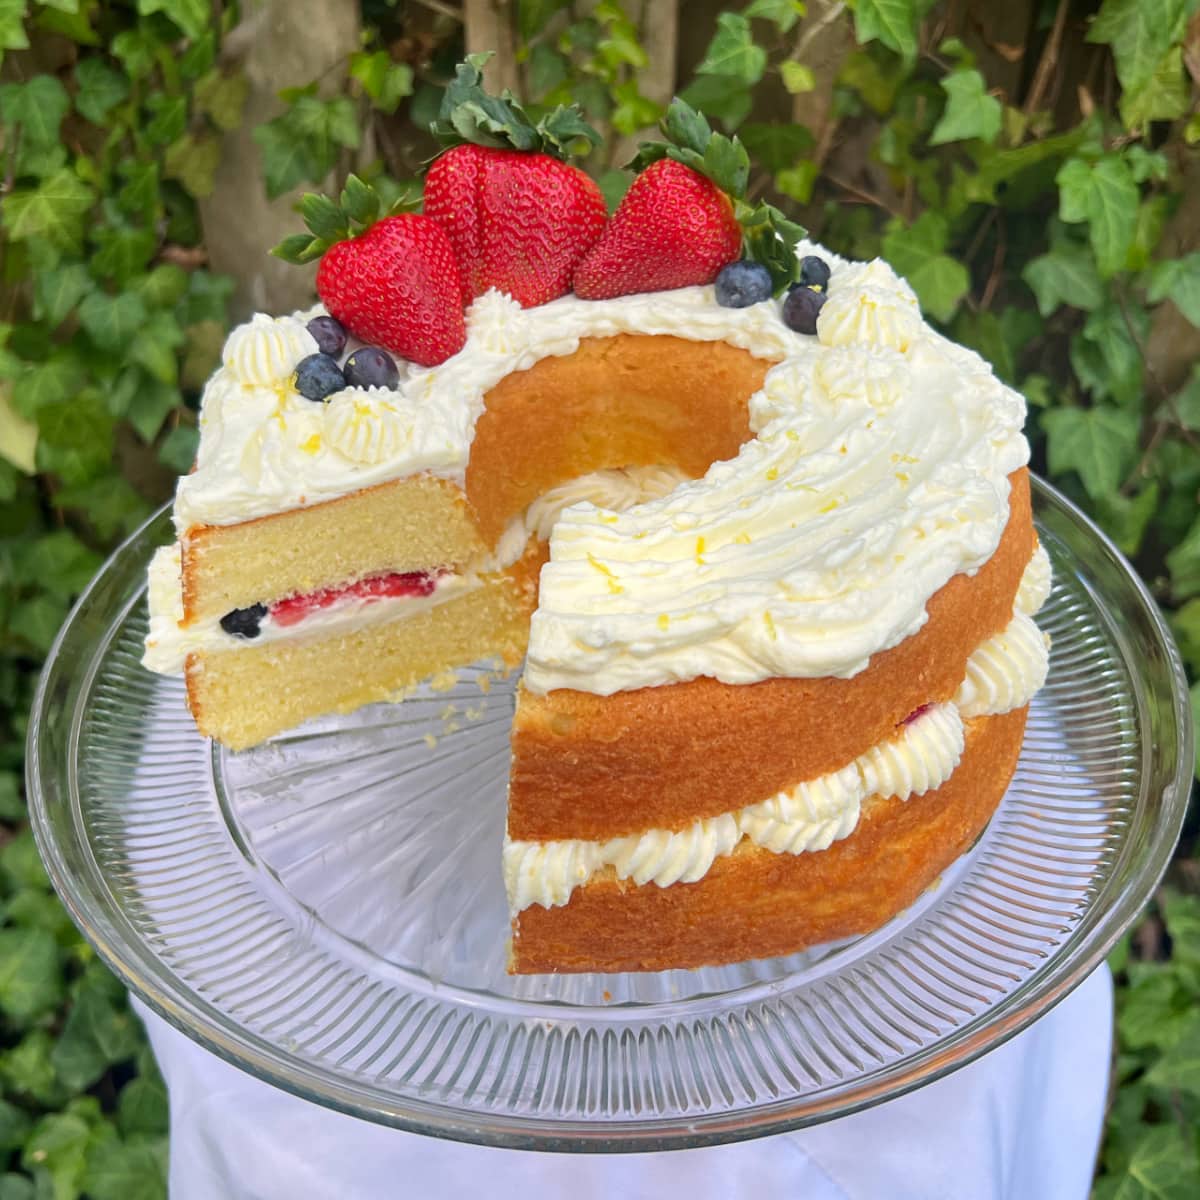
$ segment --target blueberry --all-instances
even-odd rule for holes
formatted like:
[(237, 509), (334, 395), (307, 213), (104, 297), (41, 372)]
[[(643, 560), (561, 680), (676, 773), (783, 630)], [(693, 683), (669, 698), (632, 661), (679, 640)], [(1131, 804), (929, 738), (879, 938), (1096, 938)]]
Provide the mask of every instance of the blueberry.
[(816, 256), (806, 256), (801, 260), (799, 282), (803, 286), (816, 288), (824, 292), (827, 288), (831, 273), (830, 267), (824, 260)]
[(723, 307), (743, 308), (769, 299), (773, 292), (771, 276), (766, 267), (758, 263), (743, 259), (729, 264), (722, 268), (715, 281), (716, 302)]
[(230, 635), (246, 639), (253, 639), (259, 637), (261, 621), (267, 614), (267, 606), (260, 602), (247, 607), (233, 610), (221, 618), (219, 623), (224, 631)]
[(331, 316), (318, 316), (308, 322), (307, 329), (316, 342), (320, 352), (333, 357), (339, 357), (346, 346), (347, 334), (341, 323)]
[(815, 334), (817, 327), (817, 317), (827, 298), (824, 292), (804, 285), (792, 285), (784, 301), (782, 315), (784, 323), (792, 330), (806, 334)]
[(295, 387), (300, 394), (313, 401), (323, 401), (329, 396), (347, 387), (347, 381), (334, 358), (324, 352), (306, 356), (297, 366), (295, 376)]
[(388, 388), (395, 388), (399, 381), (399, 373), (394, 360), (387, 352), (379, 348), (367, 346), (354, 351), (347, 359), (345, 365), (345, 379), (348, 386), (367, 388), (373, 387)]

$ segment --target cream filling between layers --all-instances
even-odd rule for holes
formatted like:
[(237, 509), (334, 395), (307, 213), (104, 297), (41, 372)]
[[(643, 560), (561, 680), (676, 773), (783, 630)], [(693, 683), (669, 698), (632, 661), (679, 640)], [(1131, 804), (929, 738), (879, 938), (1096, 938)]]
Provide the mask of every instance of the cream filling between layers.
[(268, 615), (261, 622), (259, 635), (251, 640), (226, 633), (216, 618), (183, 626), (180, 545), (176, 543), (157, 550), (150, 564), (148, 584), (149, 625), (142, 662), (149, 669), (162, 674), (182, 674), (188, 655), (233, 652), (282, 641), (343, 634), (395, 620), (409, 618), (474, 590), (483, 582), (478, 574), (441, 574), (432, 593), (426, 596), (344, 597), (325, 607), (314, 609), (297, 622), (282, 626)]
[(301, 315), (235, 330), (224, 365), (205, 388), (196, 469), (178, 483), (176, 526), (234, 523), (348, 494), (366, 486), (424, 471), (462, 481), (486, 392), (500, 380), (546, 357), (573, 353), (582, 339), (630, 333), (727, 342), (776, 363), (748, 405), (753, 440), (698, 479), (621, 513), (593, 504), (573, 504), (556, 521), (532, 627), (524, 685), (536, 694), (564, 686), (601, 694), (706, 676), (736, 684), (774, 677), (848, 677), (923, 626), (927, 600), (955, 574), (976, 571), (995, 552), (1009, 515), (1008, 475), (1028, 461), (1023, 401), (974, 353), (951, 343), (924, 324), (911, 289), (883, 262), (850, 263), (808, 242), (799, 251), (820, 254), (832, 265), (828, 297), (814, 337), (787, 330), (776, 301), (733, 310), (716, 304), (711, 286), (592, 301), (569, 296), (530, 310), (493, 291), (470, 306), (465, 349), (433, 369), (406, 367), (396, 390), (348, 390), (320, 405), (298, 396), (287, 373), (307, 344)]
[(505, 882), (513, 914), (533, 904), (551, 907), (567, 904), (574, 890), (611, 866), (619, 878), (662, 886), (699, 881), (717, 858), (730, 854), (743, 837), (772, 852), (793, 854), (822, 850), (853, 833), (859, 822), (863, 802), (872, 796), (908, 798), (942, 786), (957, 767), (964, 749), (964, 719), (1003, 714), (1028, 703), (1046, 680), (1050, 640), (1031, 619), (1050, 592), (1050, 566), (1045, 551), (1039, 548), (1028, 565), (1018, 592), (1012, 621), (1001, 633), (985, 640), (969, 658), (964, 680), (951, 702), (930, 707), (909, 720), (896, 736), (866, 752), (848, 766), (753, 805), (673, 831), (657, 829), (605, 841), (567, 839), (541, 842), (505, 840), (503, 855)]

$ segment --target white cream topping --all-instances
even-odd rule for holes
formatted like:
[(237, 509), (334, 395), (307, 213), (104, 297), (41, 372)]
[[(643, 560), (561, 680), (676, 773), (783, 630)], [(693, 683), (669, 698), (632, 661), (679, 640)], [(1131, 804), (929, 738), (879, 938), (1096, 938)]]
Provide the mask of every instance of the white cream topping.
[(637, 504), (667, 495), (688, 477), (676, 468), (665, 466), (633, 466), (625, 468), (595, 471), (551, 489), (533, 502), (523, 515), (513, 520), (502, 535), (495, 552), (496, 564), (501, 568), (509, 566), (521, 556), (530, 538), (534, 536), (543, 541), (548, 540), (563, 511), (575, 504), (590, 504), (611, 512), (625, 511)]
[(273, 318), (257, 313), (249, 322), (234, 329), (227, 339), (222, 356), (223, 365), (231, 382), (245, 387), (272, 388), (288, 383), (301, 359), (318, 352), (319, 346), (298, 317)]
[(315, 609), (293, 624), (281, 625), (267, 615), (261, 623), (259, 636), (249, 640), (224, 632), (217, 618), (184, 626), (180, 569), (181, 556), (178, 542), (156, 550), (149, 567), (148, 588), (149, 626), (142, 663), (149, 669), (164, 674), (182, 674), (188, 654), (229, 652), (287, 639), (341, 634), (398, 619), (406, 619), (462, 595), (480, 585), (478, 575), (441, 575), (432, 593), (422, 596), (343, 597), (324, 607)]
[(922, 324), (911, 290), (884, 263), (852, 264), (806, 242), (800, 253), (820, 253), (833, 270), (817, 339), (787, 330), (775, 301), (735, 310), (718, 306), (707, 286), (595, 302), (569, 296), (527, 311), (493, 292), (469, 309), (465, 350), (435, 368), (409, 370), (387, 401), (386, 432), (360, 433), (287, 387), (251, 386), (225, 366), (205, 389), (197, 469), (178, 484), (176, 526), (234, 522), (343, 495), (369, 485), (424, 470), (461, 481), (485, 393), (501, 379), (548, 356), (571, 354), (583, 338), (639, 333), (725, 341), (777, 362), (749, 406), (753, 438), (732, 461), (715, 463), (705, 476), (622, 513), (588, 503), (568, 507), (555, 524), (531, 633), (525, 685), (536, 693), (566, 686), (603, 694), (708, 675), (735, 684), (779, 676), (852, 676), (873, 656), (920, 629), (928, 599), (956, 573), (977, 571), (997, 547), (1008, 513), (1008, 474), (1028, 460), (1022, 398), (1000, 383), (980, 357), (949, 342)]
[[(778, 854), (819, 851), (852, 834), (859, 821), (863, 802), (872, 796), (908, 798), (942, 786), (956, 769), (964, 749), (964, 719), (1001, 714), (1028, 703), (1045, 680), (1049, 641), (1030, 618), (1049, 594), (1049, 559), (1040, 547), (1025, 568), (1012, 621), (1003, 633), (985, 640), (968, 660), (965, 678), (952, 701), (918, 712), (895, 737), (871, 749), (844, 768), (722, 817), (699, 821), (682, 832), (659, 830), (602, 843), (577, 840), (504, 842), (504, 870), (513, 912), (535, 903), (548, 907), (568, 903), (571, 892), (606, 866), (614, 866), (619, 877), (663, 884), (700, 879), (717, 856), (730, 853), (742, 837)], [(689, 878), (671, 875), (676, 863), (689, 862)], [(621, 864), (637, 862), (637, 875)], [(618, 860), (616, 846), (625, 857)]]
[(1030, 616), (1018, 612), (1002, 632), (986, 640), (971, 656), (966, 675), (954, 698), (954, 703), (965, 718), (1009, 712), (1028, 703), (1045, 682), (1049, 665), (1050, 638), (1039, 629)]
[(744, 836), (772, 852), (793, 854), (823, 849), (851, 833), (857, 825), (863, 801), (873, 795), (905, 798), (942, 785), (957, 765), (963, 750), (963, 721), (952, 704), (934, 706), (908, 722), (895, 737), (869, 751), (847, 767), (735, 812), (697, 821), (682, 831), (655, 830), (597, 843), (582, 840), (504, 841), (503, 867), (512, 912), (536, 903), (548, 908), (567, 903), (573, 890), (606, 867), (612, 867), (618, 878), (664, 886), (697, 881), (707, 873), (715, 859), (731, 853)]
[[(229, 524), (330, 499), (424, 470), (462, 482), (484, 394), (505, 377), (546, 357), (572, 354), (584, 337), (606, 337), (624, 333), (667, 334), (695, 340), (725, 340), (763, 358), (783, 358), (800, 337), (783, 326), (778, 304), (766, 303), (737, 311), (716, 305), (711, 287), (695, 287), (603, 301), (585, 301), (571, 295), (536, 308), (522, 309), (507, 297), (491, 292), (476, 300), (467, 312), (467, 341), (463, 351), (433, 368), (410, 368), (390, 400), (403, 435), (394, 454), (368, 464), (349, 458), (324, 438), (314, 449), (313, 435), (323, 431), (324, 405), (233, 369), (229, 346), (253, 345), (253, 354), (240, 349), (236, 359), (276, 361), (276, 323), (309, 336), (298, 316), (273, 319), (261, 315), (233, 332), (224, 357), (225, 365), (205, 386), (200, 419), (201, 439), (195, 471), (178, 482), (174, 516), (180, 533), (195, 524)], [(293, 369), (301, 356), (279, 355), (277, 363)]]
[(1030, 616), (1035, 615), (1043, 606), (1050, 594), (1052, 583), (1052, 569), (1048, 553), (1043, 545), (1039, 544), (1024, 572), (1019, 586), (1015, 602), (1015, 611)]
[[(381, 388), (348, 388), (328, 398), (324, 412), (324, 441), (351, 461), (362, 464), (377, 464), (394, 457), (402, 451), (407, 435), (406, 424), (391, 402), (392, 391)], [(313, 454), (319, 450), (320, 442), (311, 446)]]

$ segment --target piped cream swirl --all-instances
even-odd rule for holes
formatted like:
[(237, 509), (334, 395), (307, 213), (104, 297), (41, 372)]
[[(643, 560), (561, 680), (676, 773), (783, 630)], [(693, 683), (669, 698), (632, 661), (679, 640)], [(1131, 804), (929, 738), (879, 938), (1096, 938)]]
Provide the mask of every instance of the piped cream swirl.
[(256, 314), (249, 322), (236, 328), (228, 337), (222, 356), (223, 365), (234, 382), (245, 386), (270, 388), (286, 383), (302, 359), (318, 352), (317, 343), (301, 321), (293, 317), (272, 318), (263, 314)]

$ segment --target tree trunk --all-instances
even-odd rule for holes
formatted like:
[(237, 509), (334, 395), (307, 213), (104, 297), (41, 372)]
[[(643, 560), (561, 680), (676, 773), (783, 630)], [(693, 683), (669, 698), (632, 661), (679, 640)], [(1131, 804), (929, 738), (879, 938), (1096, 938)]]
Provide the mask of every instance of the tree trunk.
[(319, 80), (323, 94), (333, 95), (344, 91), (348, 56), (360, 46), (359, 5), (348, 3), (328, 3), (323, 0), (252, 0), (242, 6), (243, 19), (226, 38), (221, 55), (239, 64), (249, 82), (249, 91), (241, 125), (224, 136), (213, 194), (199, 203), (211, 269), (231, 275), (236, 281), (231, 314), (239, 320), (253, 311), (284, 312), (312, 303), (315, 268), (301, 269), (270, 256), (267, 251), (288, 233), (302, 231), (294, 209), (304, 187), (269, 201), (265, 193), (260, 150), (252, 135), (254, 128), (282, 112), (279, 90)]

